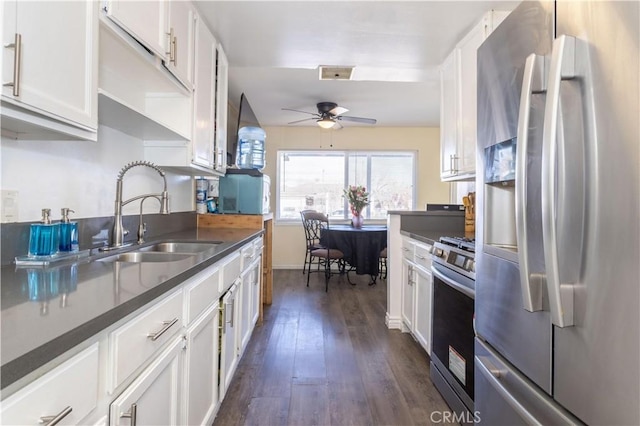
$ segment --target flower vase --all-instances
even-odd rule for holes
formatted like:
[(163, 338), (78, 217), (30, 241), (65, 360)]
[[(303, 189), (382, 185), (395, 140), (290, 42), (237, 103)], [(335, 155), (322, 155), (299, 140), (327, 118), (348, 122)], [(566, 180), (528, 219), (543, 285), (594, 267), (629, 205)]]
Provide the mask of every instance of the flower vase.
[(355, 228), (362, 228), (364, 220), (362, 215), (358, 214), (352, 216), (352, 226)]

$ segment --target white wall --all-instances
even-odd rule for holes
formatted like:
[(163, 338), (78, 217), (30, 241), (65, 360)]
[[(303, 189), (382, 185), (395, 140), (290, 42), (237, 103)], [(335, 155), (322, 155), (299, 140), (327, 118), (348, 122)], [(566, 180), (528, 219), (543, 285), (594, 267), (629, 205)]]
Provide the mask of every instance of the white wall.
[[(275, 196), (277, 151), (285, 149), (334, 150), (413, 150), (418, 152), (417, 167), (416, 190), (417, 196), (416, 209), (423, 210), (426, 203), (448, 203), (450, 196), (450, 184), (441, 182), (439, 169), (440, 147), (439, 128), (393, 128), (371, 127), (349, 127), (347, 123), (342, 130), (324, 130), (317, 127), (265, 127), (267, 135), (266, 142), (266, 166), (263, 171), (272, 178), (272, 195)], [(302, 268), (305, 248), (303, 231), (301, 223), (284, 225), (275, 222), (273, 234), (273, 268)], [(272, 210), (275, 210), (275, 199), (272, 198)]]
[[(60, 219), (60, 208), (68, 207), (76, 211), (71, 217), (82, 218), (113, 215), (117, 175), (121, 168), (129, 162), (144, 159), (142, 141), (105, 126), (99, 126), (98, 142), (76, 141), (19, 141), (2, 137), (0, 150), (1, 172), (0, 189), (18, 191), (18, 222), (35, 221), (40, 220), (42, 208), (52, 208), (52, 220)], [(123, 193), (124, 199), (144, 193), (157, 193), (162, 191), (162, 178), (152, 169), (145, 167), (136, 167), (126, 173), (123, 183)], [(194, 211), (192, 178), (167, 172), (168, 189), (170, 197), (171, 212)], [(144, 203), (144, 213), (158, 212), (159, 204), (151, 199)], [(139, 202), (134, 202), (122, 209), (125, 215), (139, 213)]]

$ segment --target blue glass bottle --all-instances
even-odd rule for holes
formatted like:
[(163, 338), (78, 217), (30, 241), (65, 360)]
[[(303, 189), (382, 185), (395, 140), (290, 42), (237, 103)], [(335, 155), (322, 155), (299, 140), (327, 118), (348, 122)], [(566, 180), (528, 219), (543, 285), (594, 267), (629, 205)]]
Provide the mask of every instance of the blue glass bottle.
[(79, 251), (78, 236), (78, 226), (77, 222), (71, 222), (69, 218), (69, 212), (75, 212), (68, 208), (62, 208), (61, 211), (62, 217), (60, 225), (60, 231), (59, 252), (75, 252)]
[(60, 228), (59, 224), (52, 224), (50, 217), (50, 209), (42, 209), (42, 216), (41, 223), (32, 224), (30, 228), (29, 250), (28, 254), (30, 257), (39, 256), (52, 256), (59, 252)]

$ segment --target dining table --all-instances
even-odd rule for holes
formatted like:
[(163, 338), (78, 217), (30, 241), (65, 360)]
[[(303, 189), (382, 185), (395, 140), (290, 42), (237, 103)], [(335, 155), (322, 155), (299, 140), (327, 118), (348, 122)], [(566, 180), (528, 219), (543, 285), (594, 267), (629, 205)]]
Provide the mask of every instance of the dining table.
[(380, 271), (379, 268), (379, 257), (382, 250), (387, 247), (387, 229), (386, 225), (368, 224), (358, 228), (348, 224), (330, 224), (327, 228), (323, 229), (321, 233), (320, 243), (327, 248), (340, 250), (344, 255), (343, 259), (349, 267), (346, 273), (353, 271), (358, 275), (370, 275), (371, 279), (370, 285), (375, 284)]

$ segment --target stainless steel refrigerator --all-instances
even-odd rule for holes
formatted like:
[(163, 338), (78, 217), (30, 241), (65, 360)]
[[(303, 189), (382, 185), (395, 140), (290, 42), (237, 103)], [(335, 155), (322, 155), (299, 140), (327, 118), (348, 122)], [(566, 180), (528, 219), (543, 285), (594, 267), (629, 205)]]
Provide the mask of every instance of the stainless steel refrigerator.
[(478, 137), (476, 189), (478, 218), (476, 235), (475, 364), (475, 417), (487, 425), (546, 424), (640, 425), (640, 116), (639, 99), (640, 3), (636, 1), (568, 1), (546, 2), (524, 1), (507, 17), (478, 50)]

